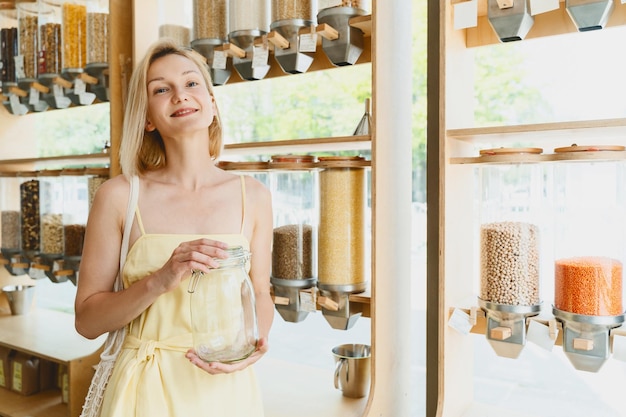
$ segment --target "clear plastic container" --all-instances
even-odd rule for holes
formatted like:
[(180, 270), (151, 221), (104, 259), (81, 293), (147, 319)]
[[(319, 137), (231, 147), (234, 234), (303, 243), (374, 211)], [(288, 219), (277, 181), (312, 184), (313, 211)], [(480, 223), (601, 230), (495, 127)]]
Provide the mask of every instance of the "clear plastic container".
[(40, 251), (40, 235), (41, 231), (40, 212), (40, 183), (37, 172), (21, 172), (17, 174), (21, 178), (20, 185), (20, 201), (21, 223), (21, 241), (22, 251), (28, 256)]
[(365, 268), (365, 236), (366, 180), (365, 159), (359, 156), (319, 157), (321, 171), (319, 175), (320, 191), (320, 215), (318, 249), (318, 285), (321, 289), (351, 292), (357, 292), (365, 290), (367, 279)]
[(304, 280), (315, 278), (317, 273), (317, 234), (319, 219), (319, 210), (317, 194), (318, 190), (318, 174), (315, 168), (316, 157), (309, 155), (273, 155), (270, 163), (271, 171), (270, 176), (271, 192), (273, 199), (274, 225), (272, 259), (272, 278), (295, 280)]
[(3, 250), (9, 250), (13, 251), (21, 249), (20, 192), (20, 184), (21, 180), (13, 173), (1, 173), (0, 178), (0, 245)]
[(258, 339), (258, 328), (254, 290), (246, 269), (251, 254), (240, 246), (227, 249), (229, 258), (220, 260), (220, 267), (208, 273), (194, 271), (189, 281), (190, 305), (193, 342), (194, 349), (200, 358), (208, 362), (235, 362), (244, 359), (255, 351)]
[(12, 83), (15, 84), (17, 80), (15, 60), (19, 54), (18, 39), (18, 32), (17, 11), (14, 4), (10, 3), (0, 8), (0, 43), (2, 46), (0, 49), (0, 84), (4, 87)]
[[(545, 196), (546, 186), (544, 179), (545, 164), (533, 163), (486, 163), (477, 165), (476, 172), (479, 194), (476, 199), (480, 221), (479, 229), (480, 243), (480, 299), (485, 302), (499, 304), (519, 306), (532, 306), (540, 303), (540, 278), (541, 262), (540, 253), (541, 232), (546, 222), (545, 216), (549, 213)], [(524, 151), (512, 148), (509, 153), (506, 149), (499, 149), (498, 153), (504, 155), (508, 153), (515, 155)], [(484, 154), (490, 154), (487, 150)]]
[[(564, 155), (568, 153), (566, 160), (554, 162), (555, 238), (554, 248), (555, 258), (554, 282), (555, 290), (554, 305), (556, 309), (576, 314), (594, 316), (615, 316), (623, 314), (623, 264), (626, 257), (626, 175), (626, 160), (611, 160), (611, 153), (618, 148), (597, 146), (589, 147), (573, 147), (555, 149), (556, 154)], [(600, 150), (608, 158), (600, 160), (586, 159), (586, 154)]]
[(41, 238), (40, 249), (40, 254), (48, 256), (61, 256), (64, 250), (63, 246), (64, 242), (63, 231), (63, 185), (61, 177), (60, 179), (61, 170), (45, 170), (39, 172), (38, 176), (40, 191)]
[(82, 256), (82, 252), (85, 230), (88, 217), (89, 207), (88, 180), (89, 177), (85, 175), (85, 169), (64, 169), (61, 173), (63, 188), (63, 218), (64, 240), (64, 257), (67, 259), (73, 257), (78, 257)]
[(38, 35), (38, 74), (40, 78), (45, 77), (54, 77), (61, 73), (63, 64), (62, 57), (63, 53), (62, 42), (62, 10), (60, 2), (43, 2), (42, 5), (50, 10), (50, 13), (46, 13), (40, 14), (38, 21), (39, 30)]
[[(43, 4), (38, 2), (21, 2), (17, 4), (19, 50), (19, 54), (23, 73), (17, 74), (17, 78), (37, 79), (38, 71), (38, 27), (39, 15), (43, 10)], [(51, 14), (51, 9), (47, 11)]]
[(62, 56), (62, 65), (63, 71), (72, 72), (81, 72), (87, 63), (87, 0), (67, 0), (62, 2), (61, 6), (62, 28), (62, 45), (63, 49)]
[(158, 0), (158, 20), (159, 24), (158, 33), (159, 38), (171, 38), (178, 44), (182, 46), (189, 46), (191, 39), (191, 30), (193, 23), (192, 0), (175, 1), (167, 0)]
[(86, 64), (99, 64), (108, 63), (109, 57), (109, 4), (109, 0), (88, 0), (87, 4), (86, 29), (87, 33), (86, 37), (87, 47), (87, 53)]
[(272, 22), (275, 22), (283, 20), (291, 20), (298, 19), (308, 21), (315, 21), (317, 13), (317, 0), (272, 0)]
[(243, 31), (259, 31), (263, 33), (269, 32), (270, 20), (270, 0), (229, 0), (229, 36), (236, 36), (236, 32)]
[(100, 186), (109, 179), (110, 173), (110, 168), (88, 168), (85, 170), (85, 174), (87, 177), (88, 203), (88, 207), (90, 210), (97, 191)]
[(226, 42), (228, 35), (228, 17), (229, 13), (227, 0), (193, 0), (193, 40), (204, 39), (217, 39)]

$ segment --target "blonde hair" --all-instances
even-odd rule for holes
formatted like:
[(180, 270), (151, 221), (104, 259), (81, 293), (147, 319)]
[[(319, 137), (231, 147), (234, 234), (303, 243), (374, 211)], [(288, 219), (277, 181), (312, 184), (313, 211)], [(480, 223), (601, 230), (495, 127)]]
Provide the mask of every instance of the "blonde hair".
[[(147, 74), (152, 63), (158, 59), (173, 54), (183, 56), (195, 63), (204, 79), (210, 95), (214, 97), (212, 80), (205, 59), (198, 53), (188, 48), (181, 47), (173, 41), (168, 39), (161, 39), (151, 46), (132, 74), (129, 85), (129, 90), (126, 105), (120, 149), (120, 163), (123, 174), (128, 177), (140, 174), (150, 170), (165, 166), (167, 162), (165, 158), (165, 147), (161, 136), (157, 130), (149, 132), (145, 129), (148, 109)], [(217, 159), (221, 153), (223, 140), (220, 115), (216, 104), (216, 115), (209, 127), (209, 149), (207, 150), (213, 159)]]

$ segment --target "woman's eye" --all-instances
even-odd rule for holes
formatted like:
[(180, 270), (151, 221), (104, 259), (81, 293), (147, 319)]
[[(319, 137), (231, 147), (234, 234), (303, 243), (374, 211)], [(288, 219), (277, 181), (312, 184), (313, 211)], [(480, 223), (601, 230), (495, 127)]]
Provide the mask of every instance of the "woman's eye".
[(187, 84), (188, 87), (194, 87), (199, 85), (199, 83), (195, 81), (189, 81)]
[(157, 94), (161, 94), (167, 91), (167, 88), (163, 87), (159, 88), (158, 88), (154, 90), (154, 93)]

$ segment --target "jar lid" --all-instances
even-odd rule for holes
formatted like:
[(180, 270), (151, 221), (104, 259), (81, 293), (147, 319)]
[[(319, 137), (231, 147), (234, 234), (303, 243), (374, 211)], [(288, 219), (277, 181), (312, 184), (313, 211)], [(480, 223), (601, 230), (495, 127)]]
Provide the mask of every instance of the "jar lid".
[(572, 146), (566, 147), (555, 148), (554, 152), (558, 153), (563, 152), (582, 152), (605, 151), (622, 151), (626, 150), (626, 146), (616, 145), (598, 145), (586, 146), (573, 144)]
[(370, 166), (371, 162), (366, 160), (363, 156), (325, 156), (323, 157), (319, 157), (319, 166), (322, 168), (357, 168)]
[(17, 178), (18, 177), (34, 177), (38, 176), (38, 171), (20, 171), (16, 173)]
[(541, 148), (522, 147), (514, 148), (508, 148), (500, 147), (502, 148), (486, 149), (480, 150), (479, 153), (482, 156), (500, 155), (509, 154), (541, 154), (544, 150)]
[(250, 171), (260, 171), (265, 170), (269, 168), (269, 162), (265, 161), (250, 161), (252, 162), (244, 161), (237, 162), (233, 161), (219, 161), (217, 165), (220, 169), (227, 170)]
[(315, 162), (315, 156), (311, 155), (302, 155), (284, 154), (282, 155), (271, 155), (271, 161), (272, 163), (276, 162), (281, 163), (306, 163)]
[(87, 175), (106, 177), (110, 176), (110, 168), (106, 167), (86, 167), (85, 170), (84, 174)]
[(37, 172), (37, 176), (40, 177), (52, 177), (61, 175), (62, 170), (60, 169), (55, 170), (51, 169), (45, 169)]
[(85, 168), (63, 168), (60, 175), (65, 176), (81, 176), (85, 174)]

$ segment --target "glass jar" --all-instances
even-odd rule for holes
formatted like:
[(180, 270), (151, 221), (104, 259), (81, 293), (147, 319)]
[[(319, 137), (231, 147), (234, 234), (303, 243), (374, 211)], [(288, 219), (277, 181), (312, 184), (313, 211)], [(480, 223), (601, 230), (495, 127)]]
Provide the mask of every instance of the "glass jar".
[(87, 52), (86, 65), (108, 63), (109, 57), (109, 0), (88, 0), (87, 4), (86, 31)]
[(62, 14), (61, 3), (47, 2), (42, 3), (50, 9), (50, 13), (40, 14), (38, 23), (39, 27), (38, 50), (38, 73), (40, 78), (45, 85), (51, 84), (44, 79), (55, 77), (62, 72), (62, 67), (63, 63), (62, 58), (63, 53), (62, 42)]
[[(475, 200), (480, 218), (478, 235), (480, 239), (480, 299), (484, 302), (507, 305), (522, 306), (532, 306), (540, 304), (540, 241), (541, 231), (546, 222), (543, 218), (549, 213), (545, 199), (546, 191), (544, 164), (523, 162), (496, 163), (481, 163), (476, 167), (477, 189), (478, 195)], [(495, 152), (503, 158), (528, 153), (530, 157), (543, 151), (541, 149), (502, 148), (495, 150), (481, 150), (481, 155), (491, 157)]]
[(192, 4), (191, 0), (177, 1), (159, 0), (158, 5), (158, 19), (159, 23), (158, 34), (159, 38), (167, 37), (173, 39), (178, 45), (185, 46), (189, 46), (191, 39), (191, 28), (193, 24)]
[(227, 0), (193, 0), (193, 40), (206, 39), (217, 39), (224, 43), (227, 41), (228, 31), (228, 13)]
[[(555, 289), (554, 307), (559, 310), (587, 316), (617, 316), (623, 314), (623, 265), (626, 254), (626, 163), (619, 155), (613, 161), (611, 155), (613, 151), (623, 151), (623, 147), (601, 146), (574, 146), (555, 149), (555, 153), (566, 158), (554, 163), (555, 241), (554, 285)], [(586, 159), (588, 153), (600, 151), (602, 159)]]
[(21, 64), (17, 66), (23, 68), (23, 74), (17, 74), (17, 78), (36, 79), (38, 71), (37, 58), (38, 17), (40, 9), (40, 2), (21, 2), (17, 4), (19, 53)]
[(317, 244), (317, 231), (319, 220), (319, 209), (317, 204), (318, 182), (318, 176), (315, 168), (316, 158), (310, 155), (273, 155), (270, 162), (271, 173), (270, 186), (273, 202), (274, 224), (272, 255), (272, 278), (295, 280), (307, 280), (315, 277), (317, 272), (316, 258)]
[(229, 0), (229, 36), (237, 36), (236, 32), (243, 31), (259, 31), (262, 33), (268, 33), (270, 22), (270, 0)]
[(82, 256), (82, 251), (85, 231), (88, 215), (89, 206), (88, 183), (88, 178), (85, 174), (85, 169), (64, 169), (61, 174), (63, 185), (63, 218), (64, 240), (64, 256), (66, 260), (69, 258), (78, 258)]
[(319, 198), (320, 212), (318, 247), (318, 285), (320, 289), (350, 292), (360, 292), (366, 289), (367, 279), (365, 269), (365, 224), (366, 190), (365, 159), (359, 156), (319, 157), (321, 170), (319, 174), (320, 192)]
[(227, 249), (228, 259), (219, 259), (220, 266), (206, 274), (195, 270), (189, 281), (191, 319), (194, 349), (199, 357), (207, 362), (235, 362), (244, 359), (255, 351), (258, 339), (258, 328), (254, 290), (247, 271), (250, 253), (240, 246), (235, 246)]
[(82, 72), (86, 64), (87, 54), (87, 13), (86, 0), (66, 0), (61, 3), (62, 31), (62, 45), (63, 49), (62, 56), (62, 65), (63, 71), (74, 73)]
[(15, 62), (16, 58), (19, 54), (18, 41), (18, 34), (17, 13), (14, 2), (4, 6), (0, 10), (0, 83), (4, 89), (7, 85), (16, 84), (16, 67)]

